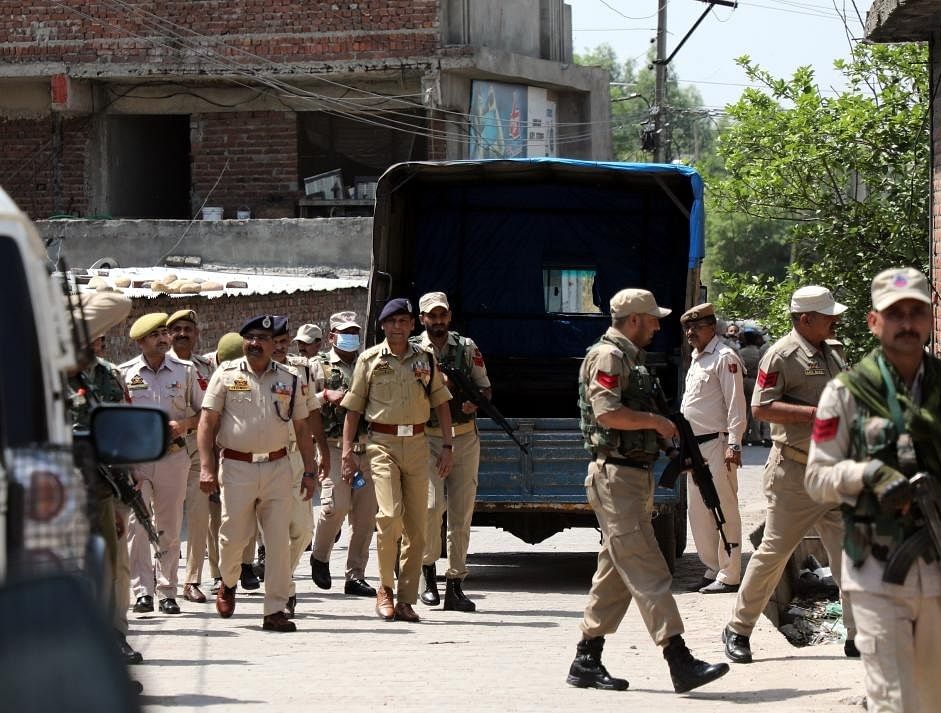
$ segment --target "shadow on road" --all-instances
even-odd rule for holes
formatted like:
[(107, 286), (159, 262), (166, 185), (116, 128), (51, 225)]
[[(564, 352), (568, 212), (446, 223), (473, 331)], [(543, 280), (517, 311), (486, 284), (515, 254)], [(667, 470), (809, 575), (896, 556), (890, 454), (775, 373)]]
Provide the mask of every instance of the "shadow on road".
[(145, 706), (157, 705), (164, 706), (176, 706), (199, 707), (218, 705), (253, 704), (262, 704), (266, 701), (197, 694), (181, 694), (174, 696), (142, 696), (138, 699)]

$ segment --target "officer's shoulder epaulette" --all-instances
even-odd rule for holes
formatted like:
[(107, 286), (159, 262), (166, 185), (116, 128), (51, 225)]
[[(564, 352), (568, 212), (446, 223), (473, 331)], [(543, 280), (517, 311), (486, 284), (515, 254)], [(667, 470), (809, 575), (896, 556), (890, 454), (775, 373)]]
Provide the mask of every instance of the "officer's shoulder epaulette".
[(274, 371), (281, 370), (293, 376), (299, 376), (299, 373), (295, 367), (290, 365), (276, 362), (272, 362), (274, 365)]
[(211, 367), (212, 365), (209, 359), (203, 356), (195, 354), (191, 354), (191, 361), (195, 364), (200, 364), (204, 366)]
[(768, 351), (772, 353), (776, 353), (783, 357), (788, 357), (792, 355), (801, 348), (801, 344), (797, 340), (790, 339), (786, 340), (780, 340), (771, 346)]
[(236, 369), (239, 367), (239, 359), (233, 360), (227, 360), (219, 364), (218, 368), (225, 371)]
[(138, 363), (140, 359), (139, 355), (138, 357), (134, 357), (118, 365), (119, 369), (123, 370), (131, 367)]
[(192, 367), (193, 365), (192, 361), (183, 359), (179, 357), (170, 354), (166, 354), (164, 358), (168, 361), (183, 365)]
[(308, 358), (301, 355), (288, 354), (287, 357), (287, 364), (293, 367), (300, 366), (309, 366), (310, 362)]

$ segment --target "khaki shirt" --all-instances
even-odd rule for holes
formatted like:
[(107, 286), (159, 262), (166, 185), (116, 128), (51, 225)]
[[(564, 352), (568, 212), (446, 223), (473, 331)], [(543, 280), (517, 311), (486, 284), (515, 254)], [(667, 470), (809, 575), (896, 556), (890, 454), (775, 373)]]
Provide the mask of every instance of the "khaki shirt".
[[(762, 358), (751, 405), (762, 406), (778, 401), (816, 407), (826, 384), (845, 368), (845, 362), (825, 344), (822, 351), (813, 346), (793, 329), (789, 334), (780, 339), (771, 346)], [(805, 451), (809, 448), (812, 425), (809, 421), (783, 424), (771, 423), (772, 440), (782, 446), (786, 445)]]
[[(306, 391), (306, 397), (309, 414), (320, 410), (322, 401), (314, 387), (315, 369), (312, 359), (298, 355), (287, 355), (287, 366), (298, 374), (299, 380), (306, 388), (301, 389), (302, 393)], [(290, 442), (292, 445), (297, 442), (296, 434), (292, 423), (290, 429)]]
[[(362, 353), (356, 363), (350, 388), (340, 404), (344, 408), (364, 414), (367, 421), (393, 425), (408, 425), (423, 424), (428, 420), (431, 409), (447, 402), (452, 397), (442, 380), (440, 371), (436, 368), (432, 371), (433, 355), (418, 345), (409, 343), (405, 355), (400, 359), (390, 351), (386, 340)], [(430, 387), (426, 394), (426, 383)]]
[(119, 366), (124, 382), (125, 388), (133, 405), (154, 406), (164, 411), (170, 420), (178, 421), (199, 412), (203, 398), (203, 392), (199, 385), (194, 367), (190, 362), (179, 360), (168, 353), (156, 371), (151, 369), (142, 355), (128, 361)]
[(615, 342), (617, 346), (602, 341), (593, 346), (584, 359), (581, 369), (580, 378), (585, 385), (586, 393), (596, 419), (601, 415), (619, 410), (622, 406), (622, 392), (628, 388), (630, 371), (633, 366), (644, 361), (645, 353), (616, 329), (609, 327), (604, 335)]
[[(854, 395), (840, 382), (834, 379), (826, 387), (819, 401), (814, 439), (811, 444), (804, 484), (809, 495), (819, 502), (855, 506), (864, 485), (862, 475), (868, 463), (850, 459), (851, 431), (857, 412)], [(841, 586), (845, 591), (864, 591), (902, 597), (936, 597), (941, 595), (941, 567), (937, 561), (929, 564), (919, 556), (909, 571), (902, 585), (883, 583), (882, 578), (885, 564), (870, 556), (857, 568), (844, 553)], [(913, 389), (912, 397), (920, 403), (920, 395), (917, 389)]]
[(700, 351), (694, 349), (690, 366), (686, 376), (684, 394), (680, 410), (690, 423), (695, 436), (724, 431), (729, 434), (728, 441), (730, 445), (739, 444), (747, 423), (747, 416), (743, 380), (743, 369), (741, 361), (735, 351), (716, 336)]
[[(309, 414), (307, 393), (309, 388), (293, 369), (272, 360), (259, 377), (249, 367), (246, 356), (223, 363), (211, 377), (203, 403), (203, 408), (215, 411), (222, 417), (216, 441), (220, 447), (246, 452), (259, 453), (276, 451), (289, 446), (293, 419), (307, 419)], [(290, 401), (296, 387), (297, 392), (294, 399), (293, 413), (290, 412)]]

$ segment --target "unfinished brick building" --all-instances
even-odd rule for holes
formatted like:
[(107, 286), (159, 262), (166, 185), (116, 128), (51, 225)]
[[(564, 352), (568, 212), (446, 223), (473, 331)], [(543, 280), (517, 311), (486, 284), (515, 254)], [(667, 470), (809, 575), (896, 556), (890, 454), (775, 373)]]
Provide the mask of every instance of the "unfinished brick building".
[(318, 196), (328, 202), (368, 202), (370, 183), (390, 165), (403, 160), (542, 155), (608, 159), (611, 151), (606, 72), (571, 65), (571, 9), (560, 0), (362, 0), (358, 2), (310, 2), (303, 0), (53, 0), (0, 0), (0, 185), (35, 219), (58, 215), (184, 220), (194, 216), (207, 198), (233, 219), (240, 208), (259, 218), (303, 217), (304, 178), (335, 171), (336, 183)]

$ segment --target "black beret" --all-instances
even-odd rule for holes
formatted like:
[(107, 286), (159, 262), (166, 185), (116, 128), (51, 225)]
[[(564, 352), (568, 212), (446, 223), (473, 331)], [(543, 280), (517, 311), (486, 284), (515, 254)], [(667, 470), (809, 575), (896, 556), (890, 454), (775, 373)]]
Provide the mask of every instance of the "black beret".
[(281, 315), (273, 315), (273, 336), (275, 337), (284, 335), (288, 333), (288, 317)]
[(239, 335), (244, 336), (249, 330), (266, 330), (273, 333), (275, 328), (275, 316), (264, 314), (266, 315), (258, 315), (250, 318), (243, 324), (239, 330)]
[(412, 315), (412, 306), (409, 300), (405, 298), (396, 298), (387, 302), (380, 313), (378, 320), (380, 325), (389, 317), (399, 314), (405, 314)]

